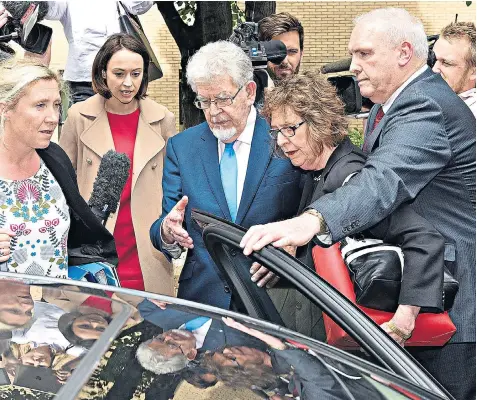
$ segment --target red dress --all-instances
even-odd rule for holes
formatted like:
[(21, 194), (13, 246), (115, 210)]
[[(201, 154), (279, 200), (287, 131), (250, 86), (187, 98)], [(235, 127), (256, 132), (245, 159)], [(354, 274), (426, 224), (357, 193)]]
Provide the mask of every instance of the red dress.
[(117, 271), (119, 278), (122, 287), (140, 290), (144, 290), (144, 283), (138, 255), (136, 239), (132, 220), (131, 207), (132, 177), (134, 151), (140, 112), (139, 108), (131, 114), (122, 115), (107, 113), (110, 127), (116, 151), (127, 154), (131, 161), (131, 168), (129, 177), (121, 194), (119, 210), (113, 235), (115, 240), (119, 260)]

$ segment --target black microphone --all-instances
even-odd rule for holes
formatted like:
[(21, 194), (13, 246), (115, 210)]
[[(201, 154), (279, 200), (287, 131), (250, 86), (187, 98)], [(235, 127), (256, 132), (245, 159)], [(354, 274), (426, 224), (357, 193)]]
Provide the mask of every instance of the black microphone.
[(287, 56), (287, 49), (285, 44), (279, 40), (272, 40), (264, 42), (260, 42), (263, 46), (265, 50), (267, 56), (267, 60), (275, 64), (280, 64)]
[(129, 171), (131, 166), (131, 162), (129, 158), (126, 154), (117, 152), (113, 150), (109, 150), (102, 158), (99, 168), (98, 173), (93, 186), (93, 190), (90, 198), (88, 204), (93, 212), (102, 222), (105, 226), (110, 214), (116, 212), (120, 199), (122, 191), (129, 176)]
[(329, 63), (322, 66), (321, 69), (321, 73), (325, 74), (330, 73), (349, 71), (351, 64), (352, 59), (350, 58), (346, 58), (348, 59), (337, 60), (339, 61)]

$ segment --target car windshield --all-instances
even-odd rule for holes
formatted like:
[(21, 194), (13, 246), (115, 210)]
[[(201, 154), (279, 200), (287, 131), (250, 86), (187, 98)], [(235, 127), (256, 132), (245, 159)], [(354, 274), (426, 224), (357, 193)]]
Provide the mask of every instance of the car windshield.
[(284, 399), (292, 397), (303, 399), (347, 399), (367, 397), (371, 399), (405, 399), (414, 389), (404, 382), (378, 369), (369, 368), (358, 360), (353, 361), (325, 346), (271, 325), (267, 326), (248, 317), (201, 306), (194, 307), (177, 304), (175, 299), (158, 300), (130, 294), (127, 290), (112, 292), (71, 285), (36, 285), (3, 279), (0, 283), (0, 317), (2, 364), (0, 371), (0, 398), (30, 398), (35, 399), (66, 398), (93, 399), (155, 399), (159, 398), (200, 399), (232, 398), (237, 399)]

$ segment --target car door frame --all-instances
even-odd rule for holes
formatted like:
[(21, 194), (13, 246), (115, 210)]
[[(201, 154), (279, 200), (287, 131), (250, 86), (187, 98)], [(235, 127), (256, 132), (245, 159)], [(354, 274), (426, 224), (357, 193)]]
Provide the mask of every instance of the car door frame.
[[(329, 316), (344, 329), (348, 332), (353, 339), (364, 349), (392, 371), (400, 376), (441, 396), (452, 398), (448, 392), (406, 351), (400, 346), (383, 330), (344, 296), (324, 280), (293, 257), (284, 251), (270, 245), (257, 252), (252, 253), (249, 258), (268, 268), (273, 272), (285, 278), (323, 310)], [(242, 238), (246, 231), (244, 228), (200, 210), (192, 210), (192, 217), (201, 228), (205, 245), (215, 263), (226, 258), (218, 252), (224, 252), (224, 244), (238, 251), (242, 251), (239, 245)]]

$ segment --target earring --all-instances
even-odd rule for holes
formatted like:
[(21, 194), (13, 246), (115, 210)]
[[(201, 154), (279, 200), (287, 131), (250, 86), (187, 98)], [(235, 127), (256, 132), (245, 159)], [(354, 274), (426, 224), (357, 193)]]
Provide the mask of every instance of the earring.
[(105, 79), (106, 78), (106, 74), (103, 70), (102, 72), (102, 78)]

